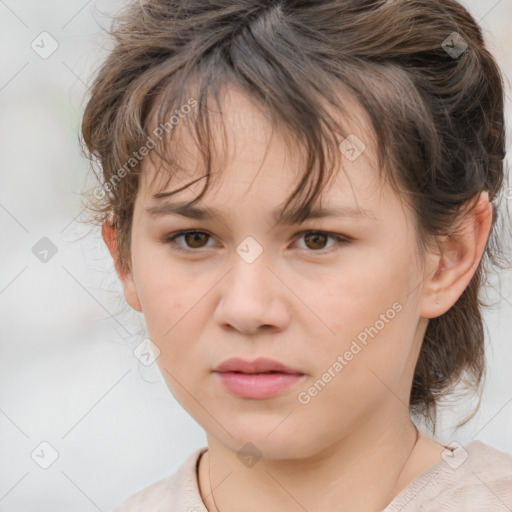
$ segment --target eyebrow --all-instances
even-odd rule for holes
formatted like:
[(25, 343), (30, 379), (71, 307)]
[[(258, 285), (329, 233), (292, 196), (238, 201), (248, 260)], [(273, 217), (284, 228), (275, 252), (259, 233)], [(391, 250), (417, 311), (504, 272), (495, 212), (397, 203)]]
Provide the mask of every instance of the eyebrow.
[[(272, 214), (273, 220), (278, 224), (287, 225), (298, 224), (308, 219), (315, 219), (331, 217), (344, 217), (377, 219), (372, 211), (365, 209), (346, 206), (333, 206), (331, 207), (319, 207), (313, 208), (304, 213), (301, 209), (296, 207), (283, 214), (280, 208), (272, 210)], [(167, 201), (144, 209), (153, 217), (158, 217), (166, 215), (175, 215), (197, 220), (214, 220), (216, 217), (226, 224), (225, 216), (216, 208), (202, 208), (191, 205), (185, 202), (169, 202)]]

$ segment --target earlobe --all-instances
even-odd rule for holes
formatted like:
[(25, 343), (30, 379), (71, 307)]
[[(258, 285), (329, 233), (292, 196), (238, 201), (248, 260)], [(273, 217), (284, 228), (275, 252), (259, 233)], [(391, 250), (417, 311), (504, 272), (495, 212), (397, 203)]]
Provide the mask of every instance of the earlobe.
[(425, 282), (421, 316), (427, 318), (434, 318), (440, 316), (450, 309), (457, 301), (471, 281), (482, 258), (492, 228), (493, 206), (488, 199), (488, 194), (485, 190), (481, 195), (474, 209), (467, 213), (456, 236), (446, 236), (439, 239), (439, 253), (432, 257), (437, 266), (431, 272)]
[(132, 272), (124, 268), (123, 268), (118, 250), (117, 231), (113, 224), (107, 221), (102, 225), (102, 237), (113, 259), (115, 268), (123, 286), (125, 298), (128, 304), (137, 311), (142, 312), (142, 307), (137, 292)]

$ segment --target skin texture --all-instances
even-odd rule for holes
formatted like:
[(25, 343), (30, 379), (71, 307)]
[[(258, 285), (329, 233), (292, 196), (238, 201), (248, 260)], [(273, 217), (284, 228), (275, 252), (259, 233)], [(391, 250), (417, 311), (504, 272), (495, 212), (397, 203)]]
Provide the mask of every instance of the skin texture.
[[(298, 161), (287, 154), (281, 134), (272, 132), (267, 120), (244, 95), (231, 88), (225, 95), (224, 117), (232, 153), (199, 207), (217, 207), (226, 220), (191, 220), (176, 216), (153, 217), (144, 209), (157, 204), (152, 195), (160, 191), (157, 180), (149, 187), (155, 169), (148, 158), (143, 163), (144, 170), (134, 210), (130, 271), (121, 270), (113, 227), (105, 223), (102, 235), (113, 257), (129, 305), (144, 314), (150, 338), (161, 351), (157, 361), (172, 394), (206, 431), (209, 450), (201, 459), (199, 470), (200, 490), (208, 510), (213, 511), (208, 473), (210, 469), (216, 504), (222, 512), (282, 511), (381, 510), (397, 493), (423, 472), (441, 460), (442, 446), (422, 434), (414, 449), (415, 433), (407, 407), (415, 365), (429, 319), (445, 313), (459, 298), (478, 266), (490, 232), (492, 207), (485, 192), (481, 195), (477, 214), (468, 217), (461, 240), (441, 239), (443, 251), (426, 255), (424, 268), (419, 264), (412, 213), (389, 186), (378, 179), (372, 133), (364, 113), (354, 104), (353, 132), (365, 143), (366, 150), (356, 161), (343, 160), (344, 169), (324, 192), (321, 206), (344, 205), (371, 210), (374, 218), (336, 217), (304, 221), (303, 225), (275, 226), (269, 212), (283, 204), (297, 182)], [(236, 356), (249, 360), (265, 355), (304, 372), (304, 379), (275, 398), (260, 400), (240, 398), (227, 393), (211, 370), (224, 360)], [(395, 303), (402, 307), (307, 405), (299, 402), (296, 395), (312, 386), (365, 329), (375, 325)], [(177, 252), (163, 238), (182, 229), (200, 230), (210, 235), (196, 241), (182, 237), (175, 242), (191, 252)], [(248, 235), (254, 238), (264, 251), (249, 265), (235, 250)], [(194, 146), (189, 142), (188, 175), (182, 174), (166, 190), (176, 190), (204, 173), (195, 170)], [(241, 463), (236, 452), (250, 441), (263, 456), (252, 468)], [(351, 238), (345, 244), (328, 237), (316, 242), (298, 233), (307, 230), (318, 230)], [(193, 199), (203, 187), (202, 180), (172, 197), (173, 201)]]

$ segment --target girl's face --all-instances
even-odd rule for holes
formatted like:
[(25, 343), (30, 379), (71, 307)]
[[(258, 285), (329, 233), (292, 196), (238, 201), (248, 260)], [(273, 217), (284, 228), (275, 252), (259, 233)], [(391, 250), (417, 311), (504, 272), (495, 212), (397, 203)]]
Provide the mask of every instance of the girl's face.
[[(286, 145), (277, 132), (272, 135), (269, 123), (244, 96), (233, 91), (227, 97), (225, 119), (230, 145), (234, 150), (204, 198), (195, 207), (217, 212), (199, 219), (171, 213), (171, 206), (194, 199), (204, 185), (203, 179), (166, 199), (155, 199), (154, 194), (178, 189), (201, 175), (192, 173), (196, 160), (190, 159), (189, 175), (180, 174), (165, 191), (150, 185), (154, 170), (147, 158), (134, 210), (131, 245), (132, 273), (122, 278), (128, 303), (144, 313), (149, 335), (160, 351), (157, 361), (173, 395), (207, 432), (235, 452), (247, 444), (268, 458), (309, 457), (362, 429), (373, 433), (383, 426), (409, 417), (408, 402), (414, 368), (428, 320), (428, 308), (422, 294), (424, 277), (417, 255), (412, 213), (377, 175), (375, 153), (368, 125), (353, 126), (353, 132), (367, 147), (357, 159), (340, 154), (347, 176), (341, 171), (323, 195), (321, 207), (327, 210), (343, 210), (330, 216), (309, 219), (300, 224), (276, 223), (273, 216), (298, 183), (298, 162), (286, 157)], [(264, 356), (296, 370), (300, 375), (288, 378), (288, 386), (278, 389), (267, 383), (276, 377), (253, 377), (254, 389), (246, 376), (237, 376), (243, 390), (228, 387), (214, 368), (234, 356), (250, 362)], [(200, 233), (179, 236), (172, 242), (169, 237), (181, 230), (195, 230)]]

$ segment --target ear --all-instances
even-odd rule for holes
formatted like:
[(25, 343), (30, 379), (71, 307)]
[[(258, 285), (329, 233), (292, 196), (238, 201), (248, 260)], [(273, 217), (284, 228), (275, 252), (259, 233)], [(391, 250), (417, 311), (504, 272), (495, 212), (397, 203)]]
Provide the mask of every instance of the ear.
[(102, 227), (102, 237), (109, 250), (114, 262), (115, 269), (123, 285), (125, 298), (129, 305), (136, 310), (142, 312), (142, 307), (138, 296), (133, 278), (132, 272), (122, 267), (120, 256), (118, 252), (117, 231), (112, 222), (106, 221)]
[(488, 198), (488, 192), (484, 191), (480, 194), (477, 204), (466, 216), (463, 220), (457, 237), (447, 236), (439, 238), (440, 252), (431, 255), (427, 266), (430, 270), (424, 285), (421, 312), (421, 316), (425, 318), (434, 318), (442, 315), (454, 305), (469, 284), (480, 262), (488, 241), (492, 227), (493, 213), (493, 207)]

